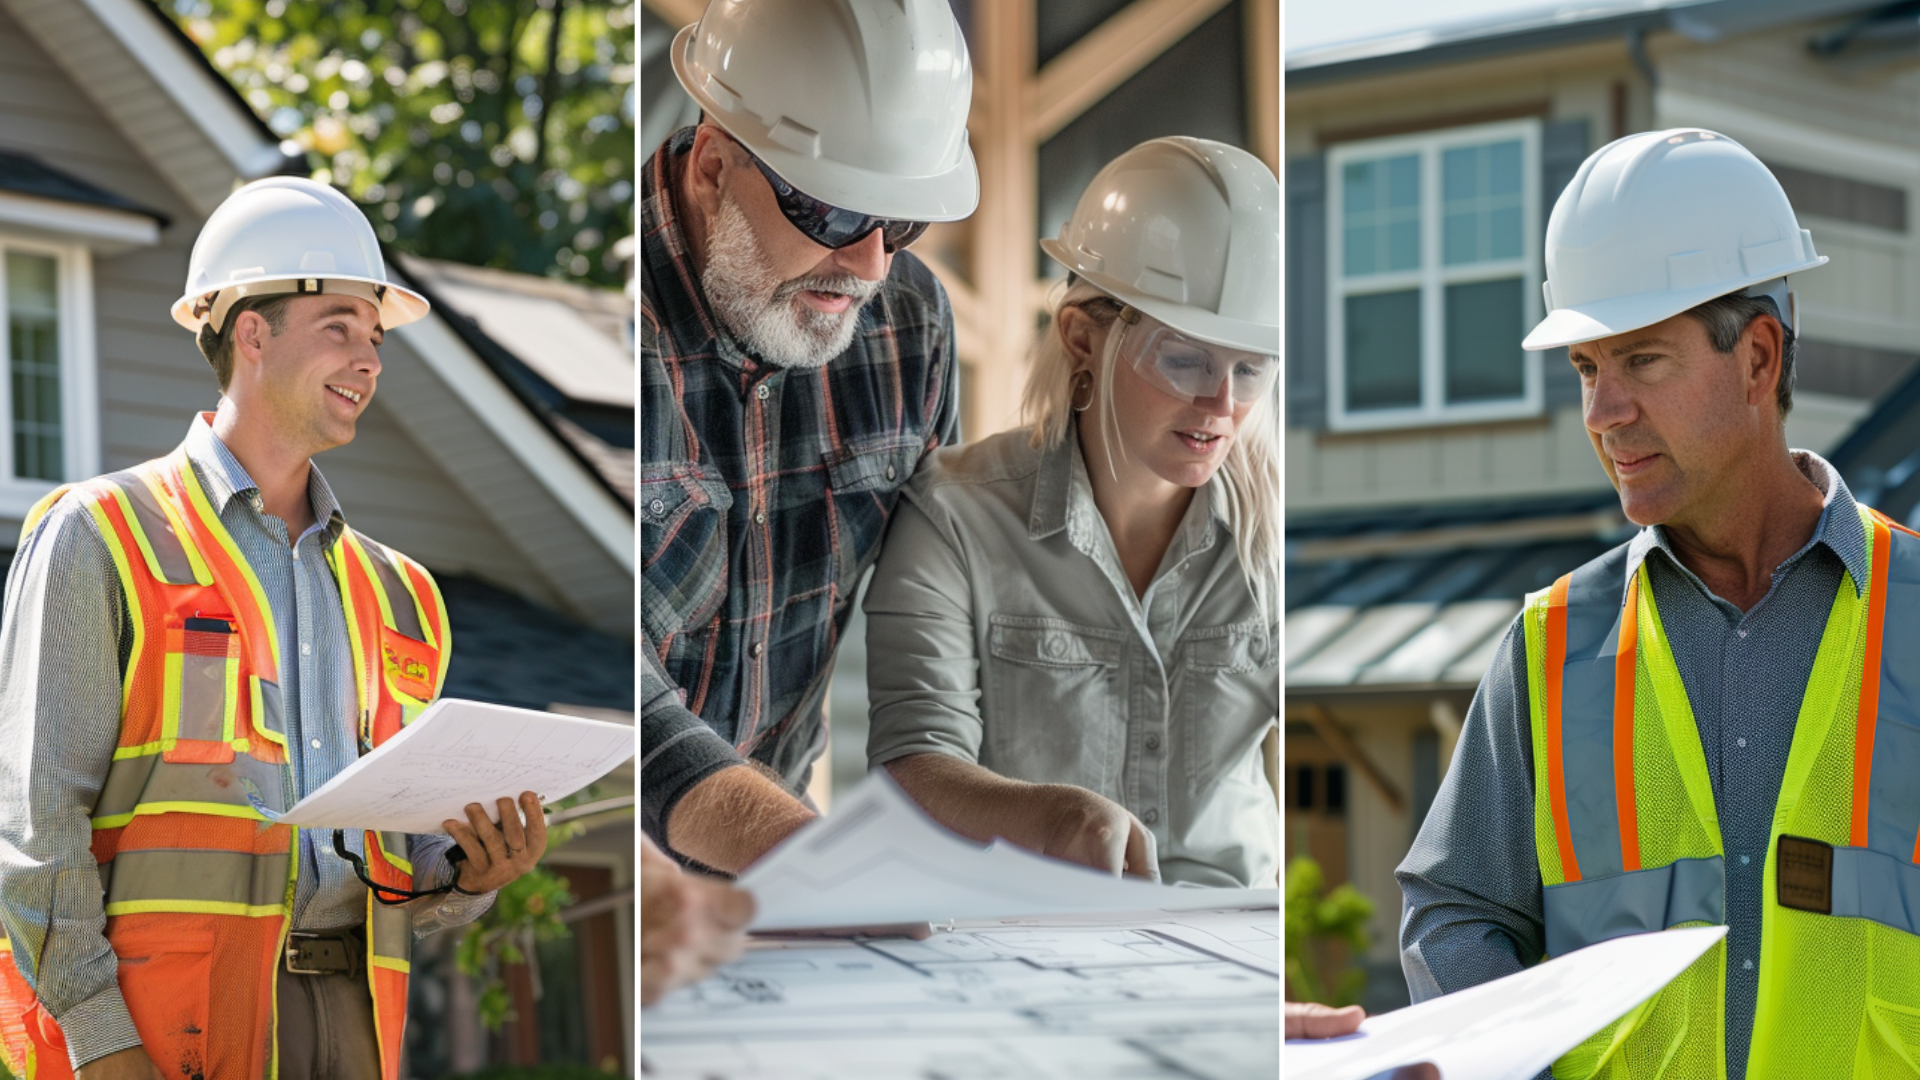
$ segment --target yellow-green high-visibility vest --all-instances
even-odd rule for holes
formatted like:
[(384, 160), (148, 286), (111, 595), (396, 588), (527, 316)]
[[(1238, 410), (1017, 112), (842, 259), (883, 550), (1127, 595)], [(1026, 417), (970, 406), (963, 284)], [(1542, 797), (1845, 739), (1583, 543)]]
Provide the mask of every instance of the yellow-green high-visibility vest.
[[(1837, 590), (1797, 720), (1765, 858), (1757, 1004), (1746, 1070), (1748, 1080), (1920, 1080), (1920, 675), (1920, 538), (1863, 506), (1872, 574), (1863, 589), (1848, 574)], [(1660, 619), (1644, 563), (1623, 585), (1624, 561), (1618, 552), (1590, 563), (1528, 598), (1524, 621), (1534, 762), (1535, 826), (1549, 957), (1630, 933), (1725, 923), (1725, 870), (1714, 794), (1693, 712)], [(1661, 992), (1554, 1063), (1558, 1080), (1722, 1080), (1726, 1074), (1725, 1016), (1726, 945), (1723, 940)]]

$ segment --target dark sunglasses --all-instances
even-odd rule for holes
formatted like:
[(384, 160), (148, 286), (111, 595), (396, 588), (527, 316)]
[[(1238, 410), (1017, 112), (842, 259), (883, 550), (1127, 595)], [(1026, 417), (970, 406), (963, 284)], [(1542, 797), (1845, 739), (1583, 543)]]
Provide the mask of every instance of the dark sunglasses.
[(333, 830), (333, 841), (336, 854), (351, 865), (356, 876), (372, 892), (374, 899), (386, 906), (398, 906), (419, 898), (445, 894), (455, 891), (458, 885), (460, 871), (466, 859), (466, 852), (456, 844), (447, 854), (447, 859), (454, 871), (454, 879), (448, 884), (437, 888), (422, 890), (399, 889), (378, 884), (368, 875), (364, 859), (350, 850), (346, 845), (344, 830)]
[(781, 210), (790, 223), (815, 243), (830, 248), (841, 248), (857, 242), (876, 229), (881, 231), (885, 251), (891, 254), (907, 247), (920, 237), (929, 226), (928, 222), (874, 217), (839, 208), (806, 195), (783, 179), (749, 150), (747, 155), (769, 182)]

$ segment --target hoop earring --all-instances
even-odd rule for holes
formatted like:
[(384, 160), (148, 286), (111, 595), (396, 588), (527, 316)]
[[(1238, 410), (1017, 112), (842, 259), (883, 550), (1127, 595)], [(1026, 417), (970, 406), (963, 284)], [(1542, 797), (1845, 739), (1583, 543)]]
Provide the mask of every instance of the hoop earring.
[[(1070, 406), (1074, 413), (1083, 413), (1092, 406), (1094, 394), (1093, 376), (1090, 371), (1083, 370), (1076, 375), (1071, 385)], [(1084, 390), (1084, 402), (1082, 399)]]

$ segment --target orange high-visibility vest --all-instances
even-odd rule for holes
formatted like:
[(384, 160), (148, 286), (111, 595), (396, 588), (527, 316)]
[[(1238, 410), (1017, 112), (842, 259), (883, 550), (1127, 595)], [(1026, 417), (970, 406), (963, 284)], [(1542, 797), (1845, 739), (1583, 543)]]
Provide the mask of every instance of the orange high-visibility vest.
[[(294, 827), (272, 823), (248, 797), (279, 813), (295, 800), (278, 678), (281, 644), (260, 583), (211, 505), (182, 449), (168, 457), (53, 492), (30, 512), (21, 532), (25, 538), (59, 497), (80, 499), (94, 519), (117, 568), (134, 642), (125, 672), (118, 746), (92, 812), (92, 847), (104, 893), (107, 940), (120, 960), (119, 983), (145, 1049), (164, 1075), (189, 1080), (277, 1076), (275, 977), (290, 926), (297, 871)], [(448, 616), (436, 586), (420, 565), (347, 529), (326, 556), (338, 584), (352, 647), (362, 750), (394, 735), (439, 694), (449, 657)], [(368, 893), (366, 961), (384, 1080), (398, 1080), (412, 933), (410, 913), (376, 903)], [(0, 963), (0, 1043), (9, 1069), (24, 1080), (60, 1080), (71, 1076), (65, 1039), (12, 962)], [(368, 875), (385, 886), (411, 887), (404, 834), (367, 832)]]

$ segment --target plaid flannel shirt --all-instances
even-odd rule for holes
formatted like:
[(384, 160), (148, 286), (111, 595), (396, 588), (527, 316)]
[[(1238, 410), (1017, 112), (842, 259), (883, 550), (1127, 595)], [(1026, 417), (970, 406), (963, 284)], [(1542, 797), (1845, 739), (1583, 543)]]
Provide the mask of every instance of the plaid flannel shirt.
[(880, 293), (862, 309), (852, 345), (818, 370), (785, 369), (757, 360), (721, 326), (703, 297), (673, 201), (694, 137), (690, 127), (674, 134), (645, 164), (642, 186), (641, 447), (638, 503), (641, 531), (641, 787), (644, 830), (666, 850), (666, 822), (679, 798), (708, 775), (751, 758), (771, 768), (797, 796), (826, 741), (822, 710), (834, 655), (861, 577), (873, 562), (900, 492), (927, 451), (958, 438), (957, 379), (952, 313), (946, 294), (929, 270), (909, 252), (898, 253)]

